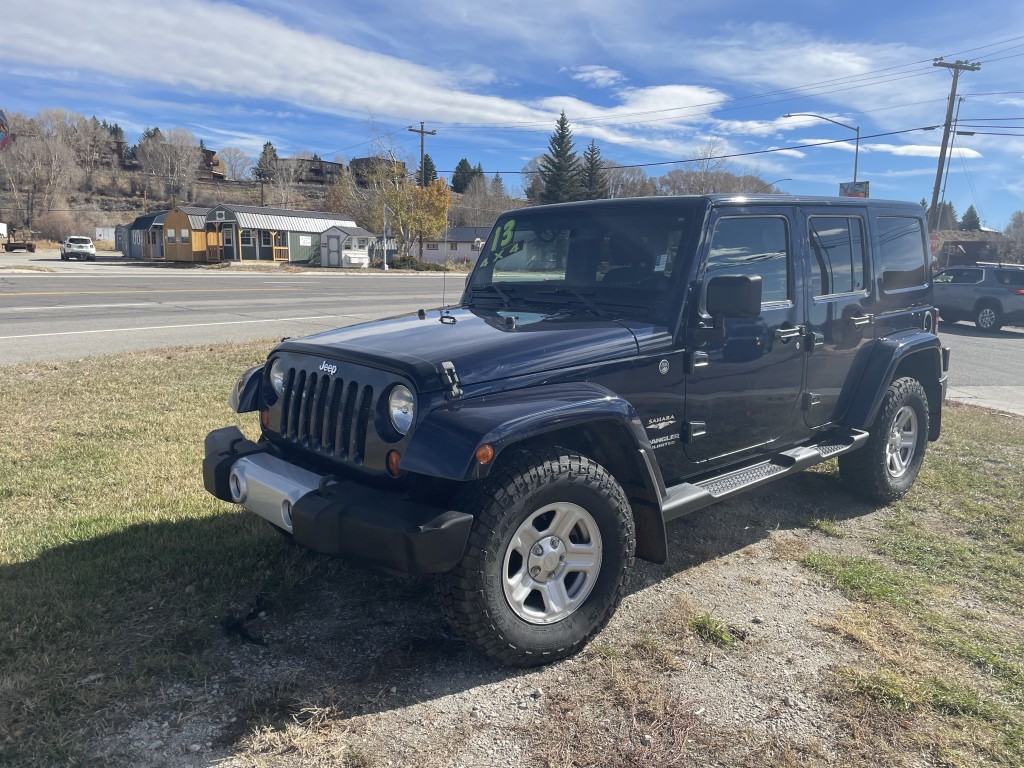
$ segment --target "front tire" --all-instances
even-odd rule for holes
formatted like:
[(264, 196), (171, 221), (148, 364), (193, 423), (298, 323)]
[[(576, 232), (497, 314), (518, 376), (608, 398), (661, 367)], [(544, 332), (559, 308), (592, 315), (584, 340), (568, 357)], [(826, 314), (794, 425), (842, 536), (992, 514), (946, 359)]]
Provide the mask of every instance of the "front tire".
[(635, 529), (629, 505), (621, 487), (603, 467), (586, 457), (555, 448), (531, 452), (517, 451), (502, 461), (490, 478), (475, 486), (465, 507), (476, 515), (465, 554), (455, 569), (438, 577), (437, 591), (441, 608), (454, 629), (490, 657), (508, 666), (531, 667), (567, 657), (577, 652), (608, 622), (621, 600), (634, 564)]
[(913, 378), (905, 377), (893, 381), (886, 393), (867, 442), (861, 449), (839, 456), (839, 468), (842, 481), (853, 492), (878, 502), (889, 503), (903, 497), (911, 488), (921, 468), (926, 450), (929, 427), (929, 415), (927, 395), (919, 381)]

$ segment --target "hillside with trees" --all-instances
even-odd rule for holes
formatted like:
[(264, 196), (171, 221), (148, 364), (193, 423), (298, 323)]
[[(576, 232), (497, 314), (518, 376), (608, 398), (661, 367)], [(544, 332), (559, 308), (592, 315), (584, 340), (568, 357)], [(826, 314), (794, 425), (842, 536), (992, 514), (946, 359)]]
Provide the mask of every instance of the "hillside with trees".
[[(368, 230), (382, 233), (386, 225), (405, 253), (419, 236), (436, 237), (448, 226), (490, 226), (501, 212), (522, 205), (652, 195), (782, 192), (755, 173), (737, 173), (722, 156), (726, 148), (721, 140), (709, 139), (694, 158), (659, 176), (648, 176), (643, 167), (618, 163), (605, 157), (595, 139), (580, 154), (576, 150), (571, 123), (563, 110), (543, 152), (523, 167), (510, 191), (500, 173), (487, 173), (482, 164), (463, 157), (447, 179), (440, 175), (429, 153), (412, 173), (412, 161), (377, 136), (372, 157), (354, 159), (346, 166), (342, 157), (327, 161), (308, 151), (282, 158), (269, 140), (256, 158), (233, 146), (210, 148), (184, 127), (147, 127), (131, 145), (118, 124), (53, 108), (31, 116), (10, 114), (12, 140), (0, 154), (0, 220), (14, 227), (29, 227), (46, 239), (59, 240), (71, 234), (129, 223), (142, 213), (183, 204), (203, 206), (230, 203), (332, 211), (349, 217)], [(982, 229), (977, 211), (971, 205), (960, 219), (950, 201), (941, 203), (940, 228), (944, 239), (990, 238), (1001, 258), (1024, 262), (1024, 212), (1017, 211), (1002, 235)]]

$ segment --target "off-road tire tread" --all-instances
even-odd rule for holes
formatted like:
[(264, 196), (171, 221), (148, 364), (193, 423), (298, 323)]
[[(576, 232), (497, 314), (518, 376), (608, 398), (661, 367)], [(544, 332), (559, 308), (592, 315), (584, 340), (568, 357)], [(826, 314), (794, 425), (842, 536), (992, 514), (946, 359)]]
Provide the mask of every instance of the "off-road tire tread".
[[(530, 667), (546, 664), (575, 654), (608, 623), (625, 594), (634, 563), (635, 543), (635, 526), (625, 493), (608, 471), (585, 456), (553, 446), (547, 449), (528, 451), (517, 449), (501, 457), (500, 462), (486, 480), (468, 484), (455, 505), (461, 509), (473, 512), (476, 516), (462, 561), (455, 568), (435, 579), (435, 591), (443, 614), (457, 634), (476, 646), (491, 658), (507, 666)], [(486, 554), (488, 532), (502, 520), (519, 498), (567, 473), (573, 481), (586, 483), (606, 497), (616, 510), (619, 524), (626, 533), (622, 540), (620, 556), (623, 566), (618, 586), (600, 621), (591, 628), (587, 635), (574, 643), (547, 653), (535, 653), (518, 648), (507, 640), (488, 612), (481, 590)]]
[[(882, 458), (888, 438), (888, 428), (896, 414), (911, 396), (919, 397), (924, 406), (918, 414), (919, 434), (928, 435), (929, 415), (927, 394), (919, 381), (908, 376), (893, 381), (888, 388), (880, 410), (870, 430), (870, 435), (865, 445), (857, 450), (840, 456), (838, 462), (842, 483), (853, 493), (872, 500), (887, 504), (902, 498), (909, 491), (909, 487), (898, 489), (893, 487)], [(923, 439), (912, 461), (918, 465), (914, 472), (915, 478), (923, 461), (927, 439)]]

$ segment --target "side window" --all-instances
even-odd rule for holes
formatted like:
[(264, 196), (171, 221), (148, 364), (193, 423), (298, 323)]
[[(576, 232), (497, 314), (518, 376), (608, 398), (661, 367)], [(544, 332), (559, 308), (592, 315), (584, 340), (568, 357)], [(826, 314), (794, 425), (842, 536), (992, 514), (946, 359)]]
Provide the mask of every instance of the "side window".
[(919, 218), (890, 216), (883, 216), (878, 219), (882, 291), (891, 292), (909, 288), (926, 286), (927, 266), (927, 254), (925, 250), (922, 224)]
[(742, 216), (738, 217), (724, 217), (718, 220), (712, 236), (705, 274), (705, 286), (714, 277), (721, 275), (760, 275), (762, 279), (762, 304), (790, 300), (790, 254), (788, 228), (786, 218), (771, 216)]
[(952, 278), (951, 282), (957, 284), (976, 284), (982, 282), (984, 275), (983, 271), (979, 269), (963, 269), (961, 270), (954, 270), (952, 274)]
[(815, 297), (863, 291), (866, 285), (864, 234), (863, 220), (859, 217), (813, 216), (809, 220), (809, 235), (812, 254), (811, 265), (811, 276), (813, 293)]
[[(1016, 269), (995, 270), (996, 281), (1001, 285), (1017, 287), (1024, 286), (1024, 270)], [(977, 282), (980, 282), (980, 274)], [(979, 274), (982, 271), (978, 270)]]

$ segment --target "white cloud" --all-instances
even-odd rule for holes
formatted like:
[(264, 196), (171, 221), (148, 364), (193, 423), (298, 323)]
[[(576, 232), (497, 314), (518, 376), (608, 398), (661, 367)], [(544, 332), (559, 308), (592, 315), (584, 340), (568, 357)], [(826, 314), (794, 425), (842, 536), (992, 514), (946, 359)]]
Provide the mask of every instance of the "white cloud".
[(578, 81), (583, 82), (593, 87), (606, 88), (620, 84), (626, 80), (622, 73), (604, 66), (598, 65), (586, 65), (575, 68), (573, 72), (572, 79)]
[[(362, 117), (370, 112), (395, 118), (417, 113), (429, 120), (479, 122), (538, 120), (547, 116), (517, 102), (474, 92), (470, 89), (494, 78), (489, 69), (477, 66), (457, 71), (443, 71), (367, 50), (293, 27), (241, 7), (198, 0), (181, 0), (173, 6), (159, 7), (126, 0), (108, 0), (101, 13), (84, 13), (78, 0), (13, 0), (14, 8), (5, 14), (5, 43), (1, 55), (8, 60), (40, 67), (87, 70), (189, 91), (285, 101), (311, 110)], [(42, 28), (49, 39), (75, 40), (75, 45), (38, 46), (38, 37)], [(221, 30), (224, 34), (199, 35), (196, 29)]]

